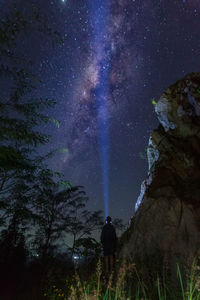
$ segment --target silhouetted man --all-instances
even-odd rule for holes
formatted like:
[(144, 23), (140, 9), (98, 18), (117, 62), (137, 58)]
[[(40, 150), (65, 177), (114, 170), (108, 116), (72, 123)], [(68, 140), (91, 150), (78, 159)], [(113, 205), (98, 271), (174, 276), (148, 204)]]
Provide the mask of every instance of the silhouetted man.
[(103, 227), (101, 235), (101, 242), (103, 247), (105, 263), (105, 273), (107, 274), (112, 271), (113, 267), (114, 256), (116, 249), (116, 244), (117, 240), (116, 233), (114, 226), (111, 223), (112, 220), (110, 216), (109, 215), (106, 219), (106, 223)]

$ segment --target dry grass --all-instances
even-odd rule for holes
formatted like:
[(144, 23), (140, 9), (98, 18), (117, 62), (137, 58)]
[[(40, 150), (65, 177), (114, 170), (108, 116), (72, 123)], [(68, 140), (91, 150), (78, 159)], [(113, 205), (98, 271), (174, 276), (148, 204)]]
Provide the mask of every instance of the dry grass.
[[(186, 282), (183, 282), (179, 267), (178, 270), (179, 294), (175, 291), (169, 290), (164, 283), (159, 278), (155, 279), (155, 285), (151, 286), (147, 289), (139, 275), (135, 264), (124, 262), (118, 267), (118, 271), (112, 272), (107, 280), (102, 280), (102, 265), (99, 259), (96, 269), (96, 272), (89, 282), (82, 282), (77, 272), (76, 272), (71, 284), (66, 286), (65, 290), (57, 290), (57, 294), (49, 295), (48, 300), (55, 300), (59, 299), (70, 300), (144, 300), (195, 300), (200, 300), (200, 267), (195, 263), (190, 270)], [(134, 288), (132, 291), (128, 291), (127, 279), (129, 279), (128, 283), (134, 284)], [(152, 290), (154, 290), (154, 294), (152, 294)]]

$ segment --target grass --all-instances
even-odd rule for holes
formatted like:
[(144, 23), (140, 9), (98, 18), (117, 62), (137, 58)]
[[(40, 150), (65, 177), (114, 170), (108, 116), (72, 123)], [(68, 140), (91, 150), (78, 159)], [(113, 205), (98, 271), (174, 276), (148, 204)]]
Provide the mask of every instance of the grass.
[(102, 266), (100, 260), (98, 261), (96, 269), (96, 273), (90, 276), (90, 277), (87, 281), (83, 281), (78, 274), (77, 269), (72, 279), (66, 280), (65, 286), (61, 288), (54, 286), (48, 289), (44, 294), (44, 298), (51, 300), (56, 300), (60, 299), (69, 300), (141, 300), (200, 300), (200, 274), (199, 267), (194, 263), (189, 273), (187, 271), (187, 276), (183, 277), (179, 266), (177, 264), (177, 275), (176, 280), (172, 285), (165, 279), (161, 279), (158, 275), (152, 283), (148, 285), (144, 283), (136, 268), (135, 264), (122, 263), (115, 272), (110, 274), (109, 278), (106, 281), (102, 275)]

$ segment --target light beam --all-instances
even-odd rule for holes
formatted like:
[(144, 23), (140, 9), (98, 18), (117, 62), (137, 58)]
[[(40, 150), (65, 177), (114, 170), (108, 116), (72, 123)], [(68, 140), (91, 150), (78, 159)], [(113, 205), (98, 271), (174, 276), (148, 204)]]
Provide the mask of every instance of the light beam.
[(100, 154), (103, 180), (104, 200), (105, 216), (108, 216), (109, 212), (109, 135), (108, 112), (108, 93), (109, 81), (110, 59), (110, 53), (107, 48), (108, 40), (108, 35), (109, 7), (109, 0), (104, 1), (100, 0), (92, 1), (92, 19), (91, 23), (93, 30), (93, 38), (94, 46), (98, 63), (98, 74), (99, 82), (96, 88), (95, 93), (95, 97), (97, 113), (98, 120), (99, 134), (99, 138)]

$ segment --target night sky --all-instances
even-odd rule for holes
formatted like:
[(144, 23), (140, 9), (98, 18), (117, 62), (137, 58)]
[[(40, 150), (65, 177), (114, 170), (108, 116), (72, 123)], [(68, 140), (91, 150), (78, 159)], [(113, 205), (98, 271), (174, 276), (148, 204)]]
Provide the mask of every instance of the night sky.
[[(157, 100), (167, 87), (190, 72), (199, 71), (200, 59), (200, 0), (64, 0), (42, 0), (40, 1), (29, 1), (37, 4), (40, 8), (42, 13), (46, 15), (52, 26), (64, 36), (64, 42), (54, 47), (41, 38), (30, 35), (31, 40), (23, 41), (24, 49), (30, 48), (30, 55), (35, 63), (35, 69), (44, 82), (40, 87), (40, 93), (45, 96), (53, 97), (58, 103), (49, 114), (61, 121), (60, 128), (51, 125), (43, 129), (53, 136), (48, 151), (57, 148), (66, 149), (57, 153), (49, 162), (50, 167), (65, 174), (65, 178), (71, 181), (73, 185), (83, 185), (89, 198), (88, 207), (93, 210), (104, 209), (104, 195), (108, 189), (109, 213), (113, 218), (123, 218), (126, 223), (133, 214), (135, 203), (140, 192), (140, 185), (145, 178), (148, 170), (147, 161), (139, 156), (145, 152), (151, 131), (157, 127), (158, 123), (152, 103), (153, 97)], [(2, 1), (0, 7), (12, 5), (13, 1)], [(27, 1), (20, 1), (21, 9), (25, 9)]]

